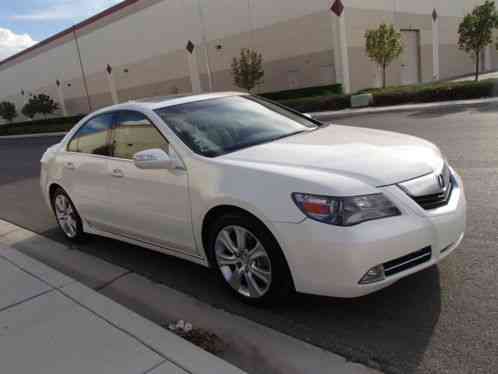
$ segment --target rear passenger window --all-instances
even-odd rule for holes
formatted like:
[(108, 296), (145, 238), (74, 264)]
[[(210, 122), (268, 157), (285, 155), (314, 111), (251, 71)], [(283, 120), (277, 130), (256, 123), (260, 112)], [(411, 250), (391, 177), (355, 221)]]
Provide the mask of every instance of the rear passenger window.
[(113, 131), (113, 139), (112, 143), (113, 147), (114, 157), (126, 159), (133, 159), (134, 154), (144, 150), (157, 148), (162, 149), (168, 153), (169, 149), (167, 141), (151, 122), (142, 113), (130, 111), (122, 111), (117, 114), (115, 127)]
[(84, 124), (73, 137), (68, 146), (68, 151), (73, 152), (110, 156), (111, 155), (110, 142), (110, 137), (113, 120), (113, 113), (104, 114), (94, 117)]

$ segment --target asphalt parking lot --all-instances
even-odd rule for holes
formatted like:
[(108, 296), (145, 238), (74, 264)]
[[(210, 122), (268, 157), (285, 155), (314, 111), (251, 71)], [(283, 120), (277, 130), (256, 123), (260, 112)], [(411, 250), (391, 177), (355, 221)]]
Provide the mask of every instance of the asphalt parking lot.
[[(498, 373), (498, 217), (498, 105), (492, 104), (479, 106), (365, 115), (334, 119), (333, 122), (397, 131), (423, 137), (439, 145), (451, 163), (463, 177), (469, 206), (467, 235), (460, 249), (440, 265), (405, 279), (384, 291), (359, 299), (349, 300), (297, 295), (285, 305), (268, 309), (257, 309), (240, 304), (221, 288), (210, 271), (190, 263), (112, 240), (95, 237), (79, 249), (179, 290), (218, 307), (261, 323), (321, 347), (363, 362), (377, 362), (385, 372), (397, 373)], [(43, 202), (39, 190), (39, 160), (45, 148), (60, 139), (55, 137), (18, 139), (0, 139), (0, 217), (58, 241), (65, 241), (56, 226), (55, 221)]]

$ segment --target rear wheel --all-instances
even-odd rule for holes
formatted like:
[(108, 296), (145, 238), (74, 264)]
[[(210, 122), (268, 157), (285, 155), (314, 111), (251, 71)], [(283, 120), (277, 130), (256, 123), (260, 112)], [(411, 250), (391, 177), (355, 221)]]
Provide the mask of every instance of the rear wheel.
[(209, 244), (211, 260), (217, 271), (222, 281), (233, 293), (246, 302), (254, 304), (273, 304), (292, 291), (292, 281), (286, 261), (278, 244), (267, 228), (257, 220), (249, 215), (237, 214), (230, 214), (221, 217), (211, 226)]
[(85, 234), (83, 231), (83, 225), (80, 217), (70, 198), (62, 188), (58, 188), (52, 195), (52, 205), (57, 222), (63, 233), (69, 240), (76, 241), (80, 241), (85, 238)]

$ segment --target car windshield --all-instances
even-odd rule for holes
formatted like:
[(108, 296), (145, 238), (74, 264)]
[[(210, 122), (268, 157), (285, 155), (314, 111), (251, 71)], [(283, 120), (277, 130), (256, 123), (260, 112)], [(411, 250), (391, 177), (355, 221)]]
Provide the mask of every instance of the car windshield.
[(281, 138), (316, 129), (318, 124), (307, 118), (263, 99), (250, 96), (230, 96), (171, 106), (156, 110), (156, 112), (163, 120), (188, 147), (198, 154), (207, 157), (214, 157), (252, 146), (273, 141)]

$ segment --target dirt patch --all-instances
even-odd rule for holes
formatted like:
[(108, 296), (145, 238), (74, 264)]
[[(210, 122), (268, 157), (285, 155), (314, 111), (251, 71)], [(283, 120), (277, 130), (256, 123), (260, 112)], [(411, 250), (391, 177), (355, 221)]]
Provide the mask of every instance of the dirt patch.
[(207, 330), (199, 328), (193, 328), (192, 325), (183, 321), (179, 321), (176, 323), (171, 323), (167, 325), (168, 329), (184, 339), (206, 351), (215, 355), (219, 355), (223, 353), (226, 349), (226, 345), (220, 337), (213, 333)]
[(225, 343), (215, 334), (205, 330), (201, 329), (193, 329), (188, 332), (177, 332), (177, 334), (190, 342), (195, 345), (213, 354), (218, 355), (224, 352), (226, 348)]

